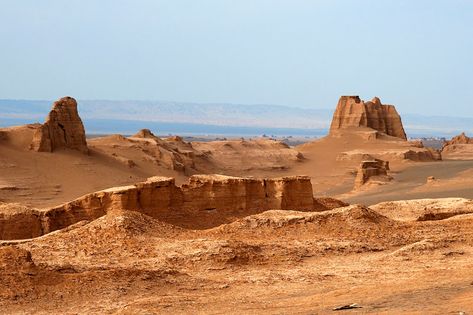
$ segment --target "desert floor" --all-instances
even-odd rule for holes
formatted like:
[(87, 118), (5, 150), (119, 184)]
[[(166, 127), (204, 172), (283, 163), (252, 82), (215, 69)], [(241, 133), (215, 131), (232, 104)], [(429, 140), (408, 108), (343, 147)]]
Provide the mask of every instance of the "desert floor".
[[(125, 314), (186, 313), (219, 314), (225, 313), (318, 314), (332, 313), (335, 306), (357, 303), (361, 308), (343, 312), (361, 314), (371, 313), (454, 314), (473, 308), (473, 260), (472, 213), (438, 221), (396, 221), (364, 207), (351, 206), (326, 212), (318, 213), (271, 211), (245, 218), (229, 224), (202, 231), (185, 230), (164, 224), (135, 212), (116, 212), (89, 223), (82, 223), (66, 231), (61, 231), (32, 240), (4, 242), (0, 249), (1, 267), (12, 272), (2, 272), (0, 304), (4, 313), (72, 314), (78, 313)], [(25, 257), (24, 250), (30, 251), (33, 259)]]
[[(132, 211), (112, 211), (97, 220), (79, 222), (67, 228), (33, 239), (0, 241), (0, 313), (11, 314), (189, 314), (258, 313), (281, 314), (334, 314), (333, 308), (356, 303), (361, 308), (339, 311), (348, 314), (384, 313), (389, 314), (456, 314), (473, 312), (473, 203), (468, 199), (473, 198), (473, 160), (416, 162), (399, 159), (390, 160), (392, 181), (353, 191), (354, 172), (359, 163), (357, 159), (339, 160), (341, 153), (357, 150), (371, 154), (395, 156), (412, 145), (397, 141), (363, 141), (357, 136), (319, 140), (293, 148), (271, 141), (225, 141), (185, 143), (178, 138), (148, 140), (110, 136), (89, 140), (90, 155), (61, 150), (52, 154), (32, 152), (27, 147), (31, 132), (26, 128), (9, 128), (9, 140), (0, 144), (0, 198), (4, 210), (15, 202), (27, 207), (49, 208), (98, 190), (135, 183), (155, 175), (175, 177), (178, 183), (184, 183), (190, 175), (200, 173), (220, 173), (237, 176), (276, 177), (291, 175), (307, 175), (311, 177), (315, 196), (330, 196), (349, 202), (350, 206), (322, 212), (305, 212), (273, 210), (247, 216), (228, 223), (203, 230), (182, 228)], [(466, 199), (443, 199), (395, 204), (380, 203), (388, 201), (446, 197), (461, 197)], [(426, 182), (431, 175), (436, 180)]]

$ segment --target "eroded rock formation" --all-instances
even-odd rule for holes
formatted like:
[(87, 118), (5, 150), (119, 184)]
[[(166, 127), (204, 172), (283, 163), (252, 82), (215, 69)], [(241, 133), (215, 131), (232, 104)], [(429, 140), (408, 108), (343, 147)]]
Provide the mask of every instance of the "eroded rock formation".
[(449, 141), (445, 142), (444, 147), (451, 145), (460, 144), (473, 144), (473, 138), (468, 137), (464, 132), (463, 133), (459, 135), (454, 137)]
[(217, 175), (195, 175), (190, 178), (188, 183), (180, 187), (175, 185), (175, 178), (159, 177), (153, 177), (144, 182), (129, 186), (113, 188), (93, 193), (57, 207), (43, 211), (31, 209), (27, 211), (0, 211), (0, 236), (4, 239), (11, 239), (32, 238), (58, 230), (84, 220), (94, 220), (104, 215), (110, 210), (130, 210), (137, 211), (157, 219), (186, 227), (201, 228), (206, 228), (228, 222), (233, 218), (273, 209), (307, 211), (317, 211), (330, 209), (342, 204), (333, 200), (325, 202), (313, 198), (312, 186), (309, 177), (299, 176), (268, 179), (243, 178)]
[(53, 103), (53, 107), (47, 118), (45, 123), (38, 128), (35, 132), (31, 146), (31, 149), (40, 152), (52, 152), (58, 149), (64, 148), (76, 150), (84, 153), (88, 152), (84, 126), (78, 113), (76, 99), (69, 97), (64, 97)]
[(181, 187), (184, 204), (177, 206), (189, 211), (210, 210), (237, 211), (252, 211), (259, 210), (280, 209), (284, 210), (291, 209), (295, 209), (309, 211), (313, 209), (313, 195), (311, 182), (309, 177), (304, 176), (300, 176), (266, 179), (244, 178), (217, 175), (196, 175), (189, 178), (189, 183)]
[(469, 160), (473, 158), (473, 138), (468, 137), (465, 133), (463, 133), (453, 138), (449, 141), (446, 141), (442, 149), (442, 155), (447, 159), (465, 160)]
[(414, 161), (438, 161), (442, 160), (442, 155), (440, 151), (432, 148), (424, 148), (424, 150), (409, 150), (403, 153), (404, 159)]
[(141, 129), (139, 132), (132, 136), (134, 138), (149, 138), (153, 139), (158, 138), (150, 131), (152, 130), (146, 129)]
[(389, 167), (389, 162), (378, 159), (367, 161), (362, 161), (360, 167), (358, 168), (357, 175), (355, 181), (355, 189), (359, 188), (366, 184), (371, 179), (375, 179), (383, 181), (387, 181), (391, 179), (388, 175)]
[(330, 129), (330, 134), (342, 129), (353, 127), (366, 127), (374, 129), (385, 134), (407, 140), (400, 116), (393, 105), (383, 105), (378, 97), (376, 97), (372, 100), (367, 102), (362, 101), (358, 96), (342, 96), (339, 100), (336, 110), (334, 114)]

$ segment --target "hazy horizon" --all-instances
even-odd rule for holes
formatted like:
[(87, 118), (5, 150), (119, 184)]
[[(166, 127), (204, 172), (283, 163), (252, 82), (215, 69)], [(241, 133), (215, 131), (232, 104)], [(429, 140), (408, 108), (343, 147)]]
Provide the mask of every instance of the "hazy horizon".
[[(184, 105), (212, 105), (235, 106), (267, 106), (274, 107), (291, 108), (305, 110), (310, 110), (335, 111), (338, 100), (338, 97), (332, 105), (333, 106), (321, 107), (313, 107), (313, 108), (301, 106), (297, 104), (290, 105), (284, 104), (264, 103), (250, 103), (220, 102), (198, 102), (174, 100), (154, 99), (114, 99), (111, 98), (107, 99), (76, 99), (80, 109), (82, 102), (109, 102), (126, 103), (130, 102), (145, 103), (164, 103)], [(463, 118), (473, 118), (473, 110), (470, 116), (464, 116), (466, 115), (459, 116), (454, 113), (444, 114), (438, 114), (426, 112), (407, 112), (398, 113), (402, 116), (405, 115), (420, 115), (424, 117), (430, 117)], [(51, 108), (55, 101), (62, 97), (68, 96), (73, 97), (69, 95), (64, 95), (58, 98), (50, 99), (24, 98), (0, 98), (0, 101), (17, 101), (40, 102), (48, 102)], [(363, 101), (368, 101), (373, 98), (364, 98), (360, 96)], [(396, 105), (385, 102), (381, 99), (382, 103), (388, 105)], [(44, 111), (46, 114), (48, 111)]]
[[(316, 109), (270, 105), (249, 105), (206, 103), (185, 103), (164, 101), (121, 101), (99, 100), (79, 100), (79, 112), (86, 126), (87, 132), (91, 134), (109, 134), (114, 133), (133, 134), (144, 128), (150, 129), (161, 135), (171, 134), (188, 135), (192, 134), (237, 135), (251, 135), (274, 134), (288, 136), (302, 135), (321, 136), (326, 134), (330, 125), (335, 106), (330, 109)], [(473, 134), (473, 117), (459, 116), (435, 116), (428, 113), (420, 114), (400, 113), (405, 129), (410, 137), (451, 137), (465, 132), (469, 135)], [(6, 127), (31, 123), (42, 122), (50, 111), (52, 100), (8, 100), (0, 99), (0, 127)]]
[(469, 103), (473, 96), (471, 52), (473, 48), (473, 2), (464, 0), (444, 1), (309, 1), (231, 0), (173, 1), (129, 0), (17, 1), (1, 0), (0, 32), (4, 49), (0, 50), (0, 99), (40, 99), (53, 100), (68, 94), (80, 100), (163, 100), (198, 103), (268, 104), (315, 109), (333, 109), (340, 95), (359, 95), (365, 100), (378, 95), (384, 103), (395, 105), (400, 113), (465, 116), (473, 116), (473, 111)]

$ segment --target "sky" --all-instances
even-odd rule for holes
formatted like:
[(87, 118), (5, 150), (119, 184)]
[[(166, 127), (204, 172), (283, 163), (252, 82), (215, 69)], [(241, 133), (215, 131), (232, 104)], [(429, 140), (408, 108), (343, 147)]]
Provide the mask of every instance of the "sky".
[(395, 104), (399, 112), (473, 117), (473, 1), (465, 0), (242, 0), (0, 0), (0, 98), (53, 100), (65, 95), (81, 99), (142, 100), (160, 100), (209, 103), (274, 104), (308, 108), (334, 108), (340, 95), (359, 95), (366, 100), (378, 95), (384, 103)]

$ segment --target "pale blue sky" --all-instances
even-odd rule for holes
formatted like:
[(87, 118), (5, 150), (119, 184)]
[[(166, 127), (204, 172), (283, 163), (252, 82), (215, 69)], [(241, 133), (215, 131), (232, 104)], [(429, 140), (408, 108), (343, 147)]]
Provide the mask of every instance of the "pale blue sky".
[(385, 103), (394, 103), (400, 112), (473, 116), (473, 0), (392, 0), (327, 1), (291, 0), (79, 0), (0, 0), (0, 98), (55, 99), (66, 94), (81, 99), (133, 99), (211, 102), (276, 104), (316, 108), (334, 108), (340, 94), (358, 94), (366, 100), (377, 94)]

